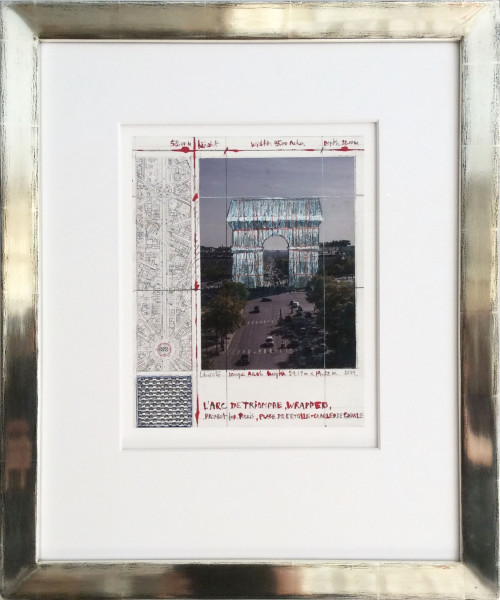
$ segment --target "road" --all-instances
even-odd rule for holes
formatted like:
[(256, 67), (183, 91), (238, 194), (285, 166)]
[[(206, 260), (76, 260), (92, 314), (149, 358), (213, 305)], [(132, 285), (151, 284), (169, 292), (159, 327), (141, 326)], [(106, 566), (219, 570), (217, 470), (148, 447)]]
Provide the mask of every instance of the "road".
[[(229, 369), (234, 370), (239, 369), (248, 370), (290, 368), (289, 358), (296, 351), (291, 348), (279, 349), (282, 342), (289, 346), (289, 339), (280, 335), (284, 331), (278, 327), (278, 321), (280, 317), (280, 308), (283, 319), (288, 315), (296, 313), (291, 311), (290, 301), (295, 300), (299, 302), (305, 312), (314, 310), (314, 305), (307, 302), (305, 292), (301, 291), (293, 291), (267, 297), (273, 299), (269, 302), (263, 302), (259, 298), (248, 301), (243, 311), (246, 324), (234, 333), (226, 351), (213, 359), (213, 368), (222, 370)], [(249, 354), (249, 365), (236, 365), (242, 354)], [(266, 336), (273, 335), (274, 347), (265, 347)], [(257, 305), (260, 312), (253, 312)]]

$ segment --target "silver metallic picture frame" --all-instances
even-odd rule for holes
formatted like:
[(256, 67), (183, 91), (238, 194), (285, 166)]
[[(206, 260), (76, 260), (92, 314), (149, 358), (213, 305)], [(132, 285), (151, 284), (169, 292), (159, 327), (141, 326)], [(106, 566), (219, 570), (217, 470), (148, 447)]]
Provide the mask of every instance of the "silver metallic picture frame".
[[(393, 2), (261, 3), (89, 2), (41, 2), (35, 1), (0, 2), (0, 190), (2, 217), (2, 275), (1, 500), (1, 593), (4, 598), (265, 598), (290, 597), (482, 599), (499, 597), (498, 438), (498, 251), (500, 42), (499, 11), (497, 1), (431, 2)], [(38, 336), (39, 52), (42, 40), (152, 40), (179, 41), (212, 40), (454, 40), (460, 42), (461, 64), (459, 303), (457, 307), (459, 333), (460, 481), (460, 560), (455, 562), (335, 561), (261, 561), (49, 562), (37, 560), (36, 524), (38, 420)], [(9, 470), (20, 470), (22, 486), (9, 487)]]

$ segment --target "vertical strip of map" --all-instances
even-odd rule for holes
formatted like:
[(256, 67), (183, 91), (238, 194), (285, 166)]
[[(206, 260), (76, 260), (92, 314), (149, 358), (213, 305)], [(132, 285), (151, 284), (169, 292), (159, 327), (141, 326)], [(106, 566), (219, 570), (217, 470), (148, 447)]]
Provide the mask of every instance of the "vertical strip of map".
[[(176, 397), (184, 406), (188, 398), (191, 407), (192, 386), (178, 387), (173, 375), (192, 376), (192, 338), (193, 249), (192, 200), (193, 195), (192, 156), (177, 157), (165, 152), (138, 152), (135, 156), (136, 180), (136, 306), (137, 372), (143, 376), (137, 380), (143, 382), (144, 375), (165, 377), (163, 389), (176, 385)], [(143, 406), (151, 402), (151, 386), (137, 385), (137, 406), (139, 415)], [(160, 422), (150, 419), (146, 426), (169, 426), (168, 415), (159, 415)], [(175, 418), (170, 426), (179, 426)], [(178, 389), (183, 389), (184, 396), (180, 395)]]

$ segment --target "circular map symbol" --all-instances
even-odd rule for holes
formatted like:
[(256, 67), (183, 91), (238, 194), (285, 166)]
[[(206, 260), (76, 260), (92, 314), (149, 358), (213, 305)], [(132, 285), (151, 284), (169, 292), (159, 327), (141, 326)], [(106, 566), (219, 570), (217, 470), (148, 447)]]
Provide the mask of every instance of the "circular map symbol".
[(172, 351), (172, 347), (170, 343), (168, 342), (163, 341), (158, 344), (158, 345), (156, 349), (159, 356), (162, 357), (168, 357), (171, 355)]

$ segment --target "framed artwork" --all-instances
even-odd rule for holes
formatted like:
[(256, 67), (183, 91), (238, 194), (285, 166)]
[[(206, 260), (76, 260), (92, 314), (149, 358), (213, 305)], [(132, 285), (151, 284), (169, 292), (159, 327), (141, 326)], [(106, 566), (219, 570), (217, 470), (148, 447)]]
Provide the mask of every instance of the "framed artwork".
[[(256, 598), (331, 596), (487, 599), (498, 597), (498, 481), (497, 440), (499, 51), (497, 2), (328, 3), (279, 3), (5, 2), (1, 3), (0, 188), (2, 207), (2, 367), (1, 588), (4, 598)], [(432, 51), (432, 41), (453, 41), (458, 52), (442, 64), (457, 66), (452, 76), (461, 104), (447, 108), (440, 99), (415, 107), (407, 122), (431, 120), (433, 111), (459, 131), (435, 171), (456, 169), (461, 178), (456, 190), (447, 178), (421, 204), (423, 214), (401, 202), (379, 203), (383, 141), (395, 132), (375, 114), (350, 120), (307, 113), (309, 83), (334, 71), (317, 43), (313, 62), (293, 53), (299, 82), (281, 59), (305, 42), (346, 42), (345, 57), (365, 40), (410, 42)], [(96, 45), (87, 43), (89, 58), (82, 63), (74, 42), (138, 42), (170, 43), (168, 80), (158, 66), (163, 92), (150, 98), (171, 111), (162, 122), (144, 112), (139, 121), (124, 110), (110, 125), (99, 114), (114, 107), (105, 94), (107, 84), (131, 107), (148, 88), (137, 79), (137, 96), (127, 96), (112, 78), (98, 79)], [(411, 405), (390, 413), (384, 400), (392, 376), (380, 381), (380, 349), (399, 336), (383, 337), (392, 319), (416, 354), (406, 357), (408, 345), (390, 344), (395, 383), (397, 365), (406, 364), (407, 386), (417, 396), (429, 395), (429, 367), (442, 372), (453, 407), (426, 415), (433, 427), (415, 429), (416, 455), (398, 457), (398, 466), (382, 480), (384, 457), (398, 453), (394, 440), (409, 432), (396, 421)], [(237, 98), (238, 82), (245, 81), (266, 97), (262, 76), (271, 53), (252, 55), (260, 69), (247, 68), (239, 42), (259, 42), (275, 47), (275, 95), (303, 87), (295, 102), (304, 107), (302, 122), (289, 116), (282, 101), (282, 121), (206, 117), (222, 97)], [(406, 561), (392, 543), (410, 513), (424, 531), (458, 520), (457, 553), (416, 550), (417, 559)], [(342, 524), (346, 540), (358, 537), (376, 506), (393, 515), (393, 526), (372, 523), (386, 547), (327, 552), (332, 526), (324, 521), (332, 496), (343, 499), (327, 518)], [(423, 159), (440, 155), (431, 136), (411, 160), (407, 151), (415, 143), (400, 130), (393, 171), (406, 164), (408, 190), (431, 176)], [(115, 60), (122, 43), (107, 44), (109, 63), (136, 77), (156, 64), (147, 44), (137, 44), (124, 63)], [(227, 540), (239, 519), (243, 533), (229, 557), (179, 543), (190, 526), (206, 541)], [(432, 450), (440, 436), (448, 447), (456, 430), (456, 444), (447, 457), (458, 457), (456, 503), (448, 509), (432, 494), (454, 489), (448, 461)], [(86, 528), (97, 538), (157, 540), (153, 551), (131, 545), (122, 556), (91, 548)], [(383, 258), (405, 254), (406, 276), (379, 260), (380, 242), (394, 224), (394, 243)], [(379, 268), (406, 289), (386, 311), (380, 291)], [(89, 93), (76, 92), (102, 138), (86, 130), (82, 112), (67, 104), (77, 79)], [(398, 107), (398, 89), (408, 65), (386, 62), (395, 77), (382, 96)], [(198, 111), (188, 123), (174, 111), (181, 97), (192, 99), (196, 89)], [(92, 162), (87, 145), (80, 156), (68, 142), (78, 128), (78, 141), (89, 134), (98, 160)], [(213, 65), (225, 64), (221, 48), (237, 56), (222, 84)], [(444, 361), (439, 340), (455, 323), (458, 332)], [(48, 530), (66, 532), (71, 521), (75, 543), (61, 552), (63, 535), (48, 539)], [(352, 471), (352, 487), (331, 491), (342, 469)], [(101, 141), (113, 148), (115, 164), (99, 160)], [(158, 528), (141, 529), (142, 511), (158, 517)], [(297, 543), (286, 557), (274, 542), (279, 537)], [(410, 268), (417, 260), (432, 267), (432, 278)], [(438, 385), (421, 407), (439, 406)], [(439, 279), (446, 279), (446, 301), (439, 305)], [(362, 506), (367, 514), (357, 522), (349, 505)], [(447, 223), (444, 247), (435, 242), (436, 232)], [(274, 538), (258, 552), (260, 531)], [(101, 465), (107, 452), (127, 459)], [(418, 462), (429, 478), (414, 483)], [(95, 165), (114, 173), (111, 187)], [(267, 474), (267, 488), (255, 474), (252, 464)], [(95, 199), (83, 186), (84, 179), (95, 183)], [(456, 422), (439, 423), (442, 414), (457, 415)], [(162, 541), (170, 536), (173, 545), (161, 556)], [(395, 425), (381, 436), (381, 418)], [(112, 259), (115, 271), (97, 268)], [(134, 507), (125, 518), (123, 498)], [(433, 339), (427, 333), (447, 321)], [(199, 55), (195, 43), (210, 41)], [(410, 311), (404, 300), (418, 296)], [(419, 80), (417, 53), (412, 71)]]
[[(124, 331), (123, 372), (130, 384), (123, 394), (124, 447), (137, 447), (137, 429), (164, 429), (163, 434), (152, 432), (168, 446), (198, 444), (265, 446), (351, 445), (344, 437), (336, 438), (332, 428), (365, 428), (351, 443), (370, 446), (376, 444), (376, 271), (375, 124), (306, 126), (290, 125), (260, 126), (264, 136), (254, 127), (219, 126), (218, 131), (234, 135), (208, 137), (206, 125), (201, 136), (190, 136), (187, 127), (123, 127), (123, 145), (124, 169), (124, 180), (133, 184), (123, 191), (123, 256), (136, 255), (135, 264), (123, 264)], [(290, 443), (288, 433), (238, 435), (233, 428), (301, 428)], [(203, 436), (171, 434), (171, 429), (210, 429)], [(347, 128), (352, 135), (326, 135)]]

